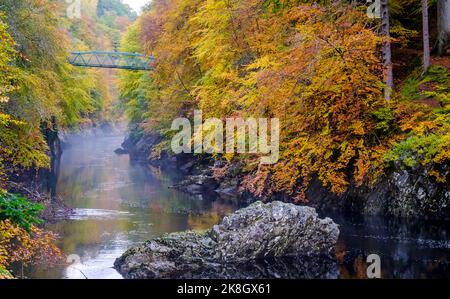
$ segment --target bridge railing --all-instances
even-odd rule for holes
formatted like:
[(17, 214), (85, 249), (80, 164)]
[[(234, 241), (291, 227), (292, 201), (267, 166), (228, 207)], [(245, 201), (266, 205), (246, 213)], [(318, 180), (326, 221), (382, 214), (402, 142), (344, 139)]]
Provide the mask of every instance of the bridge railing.
[(69, 57), (68, 60), (69, 63), (75, 66), (85, 67), (108, 68), (116, 69), (139, 70), (152, 70), (152, 63), (154, 60), (153, 56), (148, 57), (142, 54), (122, 52), (113, 52), (93, 51), (88, 52), (72, 52)]

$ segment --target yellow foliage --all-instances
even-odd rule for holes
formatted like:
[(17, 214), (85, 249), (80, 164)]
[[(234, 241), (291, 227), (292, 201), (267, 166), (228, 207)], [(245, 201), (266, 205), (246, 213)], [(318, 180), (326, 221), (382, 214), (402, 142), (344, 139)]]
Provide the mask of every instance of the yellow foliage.
[(5, 268), (13, 262), (20, 262), (26, 265), (31, 263), (36, 264), (45, 264), (49, 266), (60, 261), (61, 256), (61, 252), (54, 244), (57, 236), (52, 233), (46, 232), (34, 226), (32, 226), (31, 232), (28, 232), (24, 229), (15, 225), (9, 220), (0, 221), (0, 268)]
[[(141, 122), (146, 129), (156, 131), (169, 137), (170, 121), (179, 116), (192, 117), (193, 108), (202, 110), (204, 118), (251, 117), (279, 118), (281, 125), (280, 163), (271, 167), (261, 167), (251, 172), (243, 186), (257, 195), (284, 192), (304, 201), (304, 192), (314, 175), (334, 193), (343, 194), (353, 181), (356, 185), (374, 182), (383, 173), (386, 153), (409, 133), (422, 134), (436, 130), (436, 122), (429, 117), (431, 113), (413, 109), (406, 111), (396, 97), (388, 104), (383, 98), (382, 66), (380, 51), (382, 39), (377, 33), (376, 23), (368, 19), (364, 11), (344, 1), (311, 4), (297, 1), (235, 0), (170, 0), (154, 2), (139, 20), (139, 26), (133, 28), (134, 41), (143, 41), (147, 53), (156, 56), (155, 69), (148, 80), (140, 76), (138, 97), (129, 77), (122, 81), (122, 92), (133, 97), (129, 102), (135, 119), (143, 118)], [(253, 157), (227, 154), (226, 159), (242, 159), (250, 165)], [(436, 162), (447, 158), (446, 154), (436, 156)]]

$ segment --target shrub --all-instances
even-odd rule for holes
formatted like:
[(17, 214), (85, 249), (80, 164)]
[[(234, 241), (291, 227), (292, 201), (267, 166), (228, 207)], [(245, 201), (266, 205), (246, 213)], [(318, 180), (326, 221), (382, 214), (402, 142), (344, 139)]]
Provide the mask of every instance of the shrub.
[(33, 225), (32, 224), (29, 231), (13, 223), (9, 220), (0, 221), (0, 268), (4, 269), (12, 263), (19, 262), (23, 265), (34, 264), (45, 264), (49, 266), (58, 262), (61, 257), (61, 252), (55, 244), (57, 237), (54, 233), (47, 232)]
[(38, 217), (40, 212), (43, 210), (43, 205), (33, 203), (29, 201), (25, 198), (20, 195), (4, 192), (0, 194), (0, 220), (4, 220), (9, 219), (14, 223), (28, 231), (30, 231), (33, 224), (39, 224), (43, 221)]

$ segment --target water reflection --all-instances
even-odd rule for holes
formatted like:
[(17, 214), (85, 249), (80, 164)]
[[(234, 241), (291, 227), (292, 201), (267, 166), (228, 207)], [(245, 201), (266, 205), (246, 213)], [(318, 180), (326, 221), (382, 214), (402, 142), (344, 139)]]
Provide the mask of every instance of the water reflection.
[(369, 254), (378, 254), (381, 259), (381, 278), (450, 278), (450, 240), (449, 235), (450, 223), (446, 222), (405, 220), (380, 217), (357, 217), (349, 215), (340, 215), (327, 213), (340, 225), (341, 232), (336, 251), (336, 255), (340, 266), (340, 278), (366, 278), (367, 263), (366, 259)]
[[(129, 247), (164, 233), (190, 229), (199, 230), (208, 229), (220, 221), (221, 217), (239, 208), (231, 203), (220, 200), (206, 200), (199, 197), (193, 197), (169, 188), (177, 178), (175, 174), (171, 174), (139, 164), (132, 163), (127, 156), (117, 156), (113, 152), (122, 142), (124, 136), (107, 136), (92, 138), (75, 138), (71, 140), (72, 146), (63, 153), (56, 186), (56, 194), (69, 205), (75, 208), (75, 214), (68, 220), (49, 225), (48, 228), (60, 234), (60, 247), (66, 255), (77, 254), (82, 259), (69, 267), (65, 266), (48, 269), (40, 267), (29, 269), (28, 277), (40, 278), (122, 278), (112, 267), (115, 259)], [(450, 278), (450, 226), (448, 222), (408, 222), (376, 217), (359, 217), (323, 212), (321, 216), (329, 216), (340, 225), (341, 232), (336, 251), (338, 270), (325, 277), (356, 278), (366, 278), (366, 257), (371, 254), (380, 254), (382, 278)], [(292, 278), (291, 271), (286, 270), (285, 274)]]
[(71, 145), (63, 154), (55, 193), (74, 209), (74, 214), (68, 220), (48, 225), (48, 229), (57, 232), (61, 237), (60, 247), (66, 255), (75, 254), (81, 256), (81, 261), (68, 267), (63, 266), (52, 269), (35, 268), (30, 270), (29, 276), (39, 278), (122, 278), (112, 267), (114, 260), (124, 252), (128, 247), (164, 233), (190, 229), (201, 230), (207, 229), (218, 222), (224, 215), (230, 213), (238, 207), (220, 200), (211, 201), (189, 196), (170, 188), (176, 177), (140, 164), (131, 163), (127, 155), (117, 156), (112, 152), (123, 142), (123, 135), (91, 138), (71, 138)]

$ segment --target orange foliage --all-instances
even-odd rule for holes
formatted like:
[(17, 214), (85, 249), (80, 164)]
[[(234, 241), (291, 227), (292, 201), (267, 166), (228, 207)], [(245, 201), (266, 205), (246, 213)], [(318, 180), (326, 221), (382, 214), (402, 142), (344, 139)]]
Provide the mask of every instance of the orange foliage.
[(54, 244), (57, 238), (55, 234), (43, 230), (34, 226), (33, 225), (30, 232), (14, 224), (9, 220), (0, 221), (0, 267), (5, 268), (12, 263), (16, 262), (20, 262), (24, 265), (33, 264), (44, 264), (50, 266), (61, 260), (61, 252)]
[[(287, 193), (299, 201), (305, 200), (305, 191), (314, 175), (334, 193), (343, 194), (351, 184), (373, 183), (383, 172), (386, 153), (411, 130), (418, 130), (413, 121), (406, 122), (417, 110), (402, 111), (395, 99), (388, 103), (383, 97), (382, 67), (380, 49), (382, 41), (375, 28), (376, 22), (367, 18), (365, 10), (346, 1), (335, 1), (326, 5), (302, 3), (292, 0), (279, 1), (263, 0), (213, 0), (209, 1), (189, 0), (155, 1), (151, 7), (140, 19), (140, 37), (148, 54), (154, 54), (157, 59), (152, 78), (146, 82), (145, 93), (148, 106), (145, 115), (148, 120), (143, 127), (170, 137), (168, 128), (172, 120), (180, 115), (190, 117), (194, 108), (202, 109), (204, 116), (224, 119), (228, 117), (256, 117), (279, 118), (281, 125), (280, 148), (281, 160), (276, 166), (255, 168), (243, 182), (242, 187), (257, 195), (270, 195), (277, 192)], [(234, 158), (243, 160), (250, 166), (255, 157), (241, 156)], [(431, 129), (435, 122), (424, 123), (422, 119), (421, 129)]]

